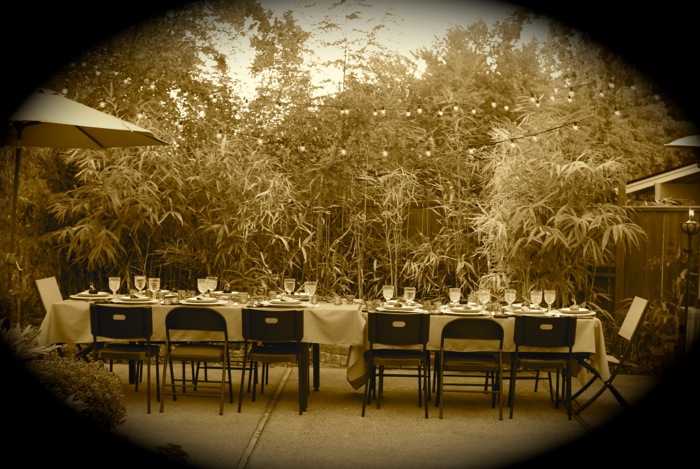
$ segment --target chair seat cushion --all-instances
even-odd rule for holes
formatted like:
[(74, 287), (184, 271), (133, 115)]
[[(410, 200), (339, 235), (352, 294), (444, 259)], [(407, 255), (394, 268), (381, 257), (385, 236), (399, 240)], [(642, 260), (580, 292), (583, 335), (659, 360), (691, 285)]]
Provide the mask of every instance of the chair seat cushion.
[(220, 360), (224, 358), (225, 347), (212, 344), (182, 344), (173, 348), (170, 354), (171, 358), (177, 360), (193, 361), (212, 360)]
[(299, 346), (294, 343), (267, 343), (260, 345), (254, 345), (249, 353), (250, 360), (255, 361), (296, 362), (299, 351)]

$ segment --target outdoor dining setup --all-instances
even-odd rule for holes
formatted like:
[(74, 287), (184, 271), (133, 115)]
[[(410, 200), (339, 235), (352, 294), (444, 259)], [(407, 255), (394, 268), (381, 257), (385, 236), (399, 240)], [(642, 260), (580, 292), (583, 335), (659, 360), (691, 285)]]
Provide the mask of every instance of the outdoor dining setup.
[[(159, 279), (138, 277), (130, 293), (121, 293), (120, 279), (112, 278), (109, 292), (90, 289), (70, 295), (67, 299), (53, 296), (38, 335), (38, 345), (79, 344), (90, 347), (85, 351), (85, 358), (91, 361), (107, 345), (116, 343), (147, 344), (149, 356), (122, 357), (140, 364), (130, 378), (136, 386), (143, 377), (144, 360), (152, 377), (150, 360), (155, 359), (156, 393), (163, 412), (166, 396), (175, 397), (176, 379), (195, 387), (184, 395), (195, 395), (200, 364), (204, 366), (209, 377), (215, 372), (204, 363), (217, 363), (222, 375), (216, 388), (222, 414), (226, 395), (230, 404), (236, 400), (231, 379), (239, 375), (238, 412), (246, 407), (241, 403), (252, 390), (249, 382), (245, 388), (247, 372), (254, 397), (258, 386), (264, 391), (265, 365), (259, 378), (257, 361), (266, 359), (248, 346), (284, 343), (286, 348), (266, 350), (299, 370), (299, 414), (313, 406), (313, 395), (307, 397), (310, 391), (323, 391), (319, 348), (321, 344), (347, 346), (346, 375), (350, 389), (364, 389), (362, 415), (374, 396), (379, 408), (386, 377), (412, 369), (419, 377), (419, 407), (423, 407), (427, 419), (429, 402), (439, 402), (441, 419), (449, 371), (471, 371), (469, 358), (499, 353), (501, 366), (495, 371), (487, 368), (480, 382), (498, 391), (499, 415), (504, 402), (508, 403), (513, 418), (513, 400), (518, 368), (525, 370), (527, 357), (537, 358), (536, 365), (542, 365), (547, 357), (561, 360), (553, 367), (541, 367), (547, 374), (558, 407), (560, 398), (570, 415), (577, 410), (571, 399), (571, 378), (608, 380), (610, 376), (603, 325), (594, 312), (577, 305), (553, 309), (553, 298), (547, 297), (547, 307), (542, 306), (541, 292), (532, 295), (532, 303), (515, 303), (510, 296), (500, 301), (484, 290), (479, 293), (480, 304), (462, 300), (462, 294), (452, 289), (449, 301), (429, 300), (420, 303), (413, 287), (397, 288), (389, 284), (382, 287), (383, 299), (321, 298), (316, 292), (316, 281), (308, 281), (297, 292), (295, 278), (286, 279), (284, 292), (271, 291), (267, 296), (252, 296), (244, 292), (218, 290), (213, 277), (199, 279), (200, 292), (166, 292), (159, 289)], [(145, 333), (107, 337), (95, 329), (95, 310), (98, 306), (117, 319), (133, 310), (148, 309), (148, 326)], [(443, 334), (451, 322), (464, 320), (466, 330), (484, 320), (493, 323), (501, 331), (500, 345), (496, 347), (480, 336), (451, 336), (447, 346)], [(528, 318), (538, 321), (537, 332), (547, 334), (556, 322), (569, 319), (570, 329), (562, 344), (555, 343), (547, 336), (541, 343), (522, 341), (523, 327), (519, 322)], [(169, 360), (171, 344), (186, 344), (199, 349), (225, 343), (226, 347), (212, 356), (183, 355), (182, 376)], [(251, 336), (249, 314), (268, 311), (271, 317), (262, 320), (263, 329), (298, 315), (298, 326), (284, 324), (284, 335)], [(203, 327), (175, 331), (169, 324), (176, 311), (181, 318), (207, 322), (203, 316), (213, 315), (221, 320), (220, 334)], [(414, 340), (403, 336), (410, 328), (403, 329), (404, 322), (415, 318), (424, 320), (422, 336)], [(375, 318), (384, 317), (389, 340), (382, 346)], [(38, 282), (39, 291), (48, 298), (50, 289), (55, 287), (55, 277)], [(442, 371), (441, 364), (448, 365), (462, 353), (465, 362)], [(378, 357), (386, 351), (399, 353), (394, 360), (378, 361)], [(417, 353), (424, 358), (416, 365), (406, 362), (407, 355)], [(294, 329), (298, 331), (296, 352), (289, 355)], [(510, 382), (510, 391), (506, 392), (502, 382)], [(149, 382), (148, 412), (151, 406)], [(149, 295), (142, 292), (148, 284)], [(155, 352), (153, 346), (164, 347)]]

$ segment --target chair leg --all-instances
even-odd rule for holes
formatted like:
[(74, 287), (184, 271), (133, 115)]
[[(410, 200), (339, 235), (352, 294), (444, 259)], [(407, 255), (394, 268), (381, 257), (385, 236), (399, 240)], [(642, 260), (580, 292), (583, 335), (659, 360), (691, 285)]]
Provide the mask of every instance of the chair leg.
[[(239, 389), (238, 409), (238, 413), (241, 412), (243, 396), (243, 390), (245, 383), (245, 377), (247, 369), (247, 361), (246, 352), (244, 349), (244, 354), (243, 361), (241, 367), (241, 377)], [(250, 386), (250, 380), (248, 385)]]

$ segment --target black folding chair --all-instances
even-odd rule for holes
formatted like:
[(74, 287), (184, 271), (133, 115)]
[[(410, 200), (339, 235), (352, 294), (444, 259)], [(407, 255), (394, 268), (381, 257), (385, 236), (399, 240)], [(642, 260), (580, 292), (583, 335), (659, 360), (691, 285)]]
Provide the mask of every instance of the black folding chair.
[[(267, 370), (270, 363), (296, 363), (298, 370), (298, 389), (299, 411), (300, 416), (307, 409), (308, 397), (310, 391), (309, 380), (309, 344), (302, 341), (304, 333), (304, 310), (249, 308), (242, 308), (242, 329), (244, 340), (244, 354), (239, 393), (238, 412), (241, 411), (246, 370), (247, 366), (251, 366), (252, 378), (252, 401), (255, 402), (257, 385), (259, 381), (263, 393)], [(258, 364), (262, 364), (263, 376), (259, 379), (258, 372)]]
[[(510, 417), (513, 418), (517, 373), (522, 370), (538, 370), (556, 373), (555, 407), (559, 407), (559, 396), (560, 374), (563, 388), (564, 403), (568, 411), (568, 419), (572, 418), (571, 399), (571, 366), (574, 359), (572, 351), (576, 336), (577, 317), (531, 316), (524, 315), (515, 317), (514, 343), (516, 348), (512, 356), (509, 393)], [(523, 347), (536, 347), (538, 351), (522, 351)]]
[[(172, 309), (165, 318), (166, 348), (160, 408), (161, 413), (164, 409), (165, 396), (172, 395), (174, 402), (178, 396), (203, 397), (218, 397), (220, 401), (219, 415), (223, 415), (225, 390), (228, 383), (229, 401), (233, 404), (233, 394), (230, 363), (228, 332), (226, 320), (217, 310), (206, 307), (187, 307), (183, 306)], [(193, 368), (189, 377), (186, 372), (186, 363), (195, 364), (220, 364), (221, 372), (220, 380), (199, 380), (198, 369)], [(173, 364), (176, 360), (183, 363), (181, 375), (176, 377)], [(167, 371), (169, 367), (171, 375), (171, 392), (166, 392)], [(195, 340), (190, 338), (197, 334), (204, 335), (203, 339)], [(182, 386), (182, 392), (178, 394), (176, 385), (179, 381)], [(192, 392), (187, 392), (187, 384), (191, 384)]]
[[(153, 328), (151, 306), (128, 306), (100, 303), (92, 303), (90, 307), (90, 323), (93, 340), (92, 350), (96, 360), (109, 360), (111, 371), (114, 360), (125, 360), (134, 365), (135, 372), (133, 378), (136, 392), (143, 377), (143, 363), (146, 362), (147, 374), (147, 413), (151, 411), (151, 358), (155, 357), (156, 375), (156, 397), (160, 402), (159, 379), (159, 363), (160, 345), (150, 343)], [(103, 342), (98, 339), (120, 340), (120, 342)]]
[[(491, 394), (492, 408), (498, 404), (499, 420), (502, 420), (503, 356), (503, 341), (504, 333), (502, 325), (491, 318), (458, 318), (446, 324), (442, 330), (440, 348), (436, 361), (437, 375), (437, 396), (436, 400), (439, 406), (439, 417), (443, 419), (444, 391)], [(468, 351), (454, 351), (449, 348), (466, 341), (475, 345)], [(475, 377), (479, 382), (474, 382)]]
[[(366, 404), (370, 402), (371, 396), (369, 390), (370, 386), (376, 390), (376, 406), (379, 410), (383, 398), (384, 377), (417, 378), (418, 382), (418, 405), (424, 407), (426, 420), (428, 416), (429, 368), (430, 357), (426, 347), (429, 337), (430, 315), (425, 313), (407, 312), (369, 312), (368, 317), (368, 333), (369, 349), (367, 353), (368, 373), (365, 384), (362, 411), (362, 416), (365, 415)], [(385, 369), (397, 370), (386, 374)]]

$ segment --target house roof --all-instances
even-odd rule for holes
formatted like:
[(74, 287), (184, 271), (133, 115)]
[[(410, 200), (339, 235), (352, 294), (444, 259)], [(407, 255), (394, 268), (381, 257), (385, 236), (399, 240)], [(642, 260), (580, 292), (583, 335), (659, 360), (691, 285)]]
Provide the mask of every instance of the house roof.
[(656, 184), (670, 183), (679, 184), (695, 184), (700, 185), (700, 166), (696, 163), (693, 163), (664, 171), (648, 176), (627, 182), (625, 191), (629, 194), (648, 189), (654, 188)]

